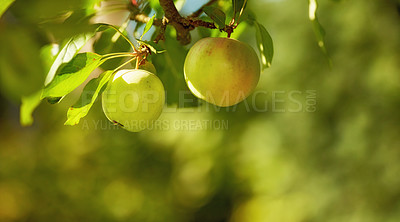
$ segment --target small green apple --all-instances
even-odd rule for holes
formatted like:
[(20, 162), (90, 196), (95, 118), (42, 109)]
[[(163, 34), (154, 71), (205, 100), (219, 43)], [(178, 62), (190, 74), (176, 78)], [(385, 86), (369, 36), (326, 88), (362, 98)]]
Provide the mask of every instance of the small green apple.
[(141, 131), (151, 126), (156, 119), (160, 116), (165, 102), (165, 94), (163, 85), (160, 79), (152, 73), (145, 70), (137, 69), (128, 69), (117, 71), (108, 84), (102, 95), (102, 104), (103, 110), (108, 119), (114, 123), (129, 131), (136, 132)]
[(184, 67), (184, 73), (186, 82), (190, 90), (195, 96), (208, 102), (223, 107), (232, 106), (242, 101), (250, 95), (255, 88), (259, 80), (260, 74), (260, 65), (258, 57), (253, 48), (247, 44), (234, 39), (226, 38), (210, 38), (202, 38), (192, 46), (186, 57)]

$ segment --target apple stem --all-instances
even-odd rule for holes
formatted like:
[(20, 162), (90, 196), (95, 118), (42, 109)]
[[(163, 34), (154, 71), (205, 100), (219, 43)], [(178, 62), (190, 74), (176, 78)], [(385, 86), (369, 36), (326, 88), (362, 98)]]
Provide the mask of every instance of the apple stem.
[(227, 27), (226, 25), (222, 31), (226, 32), (227, 34), (227, 38), (230, 38), (231, 36), (231, 35), (236, 27), (235, 25), (227, 25)]
[(135, 69), (138, 69), (139, 67), (139, 61), (140, 57), (138, 55), (136, 58), (136, 65)]
[(131, 62), (135, 59), (138, 59), (136, 58), (132, 58), (130, 59), (126, 62), (121, 65), (115, 69), (114, 68), (114, 72), (120, 69), (127, 64)]

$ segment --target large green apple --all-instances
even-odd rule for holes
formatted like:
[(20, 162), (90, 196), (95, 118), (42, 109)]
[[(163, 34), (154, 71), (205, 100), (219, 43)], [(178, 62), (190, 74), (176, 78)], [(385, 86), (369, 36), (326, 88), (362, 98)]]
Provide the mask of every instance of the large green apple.
[(117, 71), (108, 84), (102, 95), (102, 104), (103, 110), (108, 119), (129, 131), (136, 132), (141, 131), (152, 126), (153, 122), (160, 116), (165, 102), (165, 94), (163, 85), (160, 79), (155, 75), (145, 70), (137, 69), (129, 69)]
[(184, 73), (186, 82), (189, 88), (194, 95), (210, 103), (220, 106), (225, 107), (234, 105), (242, 101), (252, 93), (258, 82), (260, 74), (260, 65), (258, 57), (253, 48), (247, 44), (234, 39), (226, 38), (203, 38), (194, 44), (189, 51), (184, 64)]

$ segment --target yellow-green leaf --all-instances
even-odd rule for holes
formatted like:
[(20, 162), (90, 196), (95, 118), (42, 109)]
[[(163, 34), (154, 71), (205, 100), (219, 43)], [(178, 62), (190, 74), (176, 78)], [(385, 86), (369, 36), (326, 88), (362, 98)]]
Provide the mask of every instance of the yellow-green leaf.
[(153, 24), (155, 17), (155, 16), (154, 14), (148, 22), (147, 22), (142, 34), (142, 37), (141, 35), (140, 40), (142, 40), (143, 36), (149, 31)]
[(44, 89), (42, 95), (41, 99), (48, 97), (62, 97), (66, 95), (72, 91), (85, 81), (93, 70), (97, 68), (102, 62), (100, 55), (93, 53), (88, 52), (86, 53), (81, 53), (76, 56), (68, 63), (60, 67), (56, 74), (54, 78)]
[(67, 115), (67, 121), (63, 124), (68, 125), (74, 125), (78, 124), (81, 118), (85, 117), (96, 100), (99, 94), (103, 91), (113, 72), (114, 71), (106, 71), (101, 75), (97, 78), (91, 79), (85, 87), (79, 99), (73, 106), (69, 108)]
[(40, 95), (41, 97), (42, 90), (39, 91), (29, 96), (23, 96), (22, 99), (22, 103), (20, 109), (20, 121), (21, 125), (26, 126), (32, 125), (33, 121), (33, 119), (32, 114), (35, 108), (40, 104), (41, 100)]
[(8, 8), (15, 0), (1, 0), (0, 3), (0, 18), (3, 14)]

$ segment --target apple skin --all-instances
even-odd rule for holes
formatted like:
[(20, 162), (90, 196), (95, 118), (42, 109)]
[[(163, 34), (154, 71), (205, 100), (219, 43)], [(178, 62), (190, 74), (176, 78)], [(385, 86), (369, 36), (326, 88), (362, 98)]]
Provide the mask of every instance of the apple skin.
[(145, 70), (137, 69), (126, 69), (124, 70), (117, 71), (108, 84), (102, 95), (102, 103), (103, 111), (108, 119), (112, 122), (131, 132), (138, 132), (150, 127), (153, 123), (160, 115), (164, 106), (165, 100), (165, 93), (163, 85), (160, 79), (155, 75)]
[(259, 80), (260, 74), (260, 65), (258, 57), (253, 48), (247, 44), (234, 39), (226, 38), (216, 38), (210, 37), (201, 39), (192, 46), (186, 57), (184, 67), (184, 72), (186, 83), (193, 94), (197, 97), (218, 106), (225, 107), (234, 105), (242, 101), (250, 95), (255, 88)]

